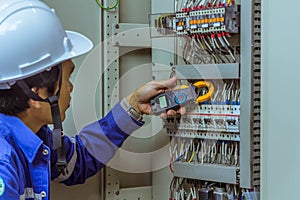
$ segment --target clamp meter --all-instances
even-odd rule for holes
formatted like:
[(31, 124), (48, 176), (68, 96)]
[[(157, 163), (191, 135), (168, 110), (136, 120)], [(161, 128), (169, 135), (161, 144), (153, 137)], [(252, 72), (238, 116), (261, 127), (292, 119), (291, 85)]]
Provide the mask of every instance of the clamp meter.
[[(213, 86), (210, 82), (203, 81), (199, 81), (190, 86), (187, 86), (183, 85), (181, 89), (166, 92), (158, 95), (151, 99), (150, 102), (152, 112), (154, 115), (158, 115), (171, 109), (177, 110), (182, 106), (190, 102), (195, 102), (197, 103), (206, 101), (210, 99), (214, 91), (214, 87)], [(210, 89), (209, 90), (206, 94), (202, 96), (198, 96), (197, 91), (196, 93), (197, 89), (201, 87), (207, 87)]]
[(154, 115), (158, 115), (170, 109), (174, 109), (175, 110), (179, 109), (180, 105), (183, 105), (187, 103), (195, 100), (198, 96), (196, 93), (194, 85), (193, 87), (189, 87), (187, 88), (170, 91), (163, 93), (158, 95), (152, 99), (150, 101), (152, 112)]

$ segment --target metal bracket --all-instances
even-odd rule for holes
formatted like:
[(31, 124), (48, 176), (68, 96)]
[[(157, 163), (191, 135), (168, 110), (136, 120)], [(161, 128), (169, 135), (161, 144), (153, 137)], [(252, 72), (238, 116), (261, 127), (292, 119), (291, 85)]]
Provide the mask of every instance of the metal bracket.
[(146, 186), (148, 187), (141, 187), (131, 188), (127, 188), (121, 189), (115, 192), (115, 196), (114, 199), (117, 200), (151, 200), (152, 188), (151, 186)]
[(113, 40), (113, 44), (114, 46), (123, 47), (140, 47), (149, 48), (152, 46), (151, 43), (150, 32), (149, 25), (147, 24), (143, 24), (123, 23), (116, 23), (118, 24), (113, 24), (113, 33), (114, 35)]
[(205, 164), (183, 163), (174, 163), (174, 176), (179, 177), (184, 177), (192, 179), (197, 179), (211, 181), (223, 182), (227, 183), (236, 184), (237, 182), (237, 170), (240, 168), (233, 166), (226, 166), (210, 164)]
[(181, 65), (175, 66), (176, 74), (179, 79), (238, 79), (239, 77), (239, 63), (232, 63), (228, 64), (213, 64), (193, 65)]
[[(113, 32), (111, 24), (119, 22), (119, 10), (117, 6), (116, 10), (109, 12), (103, 12), (103, 32), (104, 30), (103, 38), (104, 42), (103, 43), (103, 63), (104, 79), (103, 86), (104, 90), (103, 94), (104, 98), (104, 112), (107, 113), (113, 105), (113, 104), (119, 100), (119, 87), (117, 83), (119, 78), (119, 48), (114, 47), (112, 44)], [(119, 175), (117, 171), (109, 167), (105, 167), (104, 172), (104, 188), (105, 194), (103, 199), (110, 200), (114, 200), (114, 191), (119, 189)], [(113, 0), (109, 0), (104, 2), (104, 6), (113, 5), (114, 1)]]

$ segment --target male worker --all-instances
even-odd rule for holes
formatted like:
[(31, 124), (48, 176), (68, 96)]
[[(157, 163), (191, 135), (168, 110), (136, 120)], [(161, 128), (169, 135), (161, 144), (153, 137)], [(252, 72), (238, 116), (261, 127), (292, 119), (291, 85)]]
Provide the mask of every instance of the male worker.
[[(70, 104), (70, 94), (73, 90), (73, 86), (69, 79), (74, 67), (71, 59), (90, 51), (93, 45), (88, 38), (76, 32), (64, 31), (59, 20), (53, 11), (42, 2), (35, 0), (0, 0), (0, 199), (6, 200), (27, 199), (49, 199), (49, 189), (50, 179), (69, 185), (83, 183), (86, 179), (99, 171), (114, 155), (116, 151), (130, 134), (143, 125), (142, 115), (151, 113), (149, 99), (167, 89), (175, 87), (176, 78), (165, 81), (153, 81), (144, 85), (115, 105), (109, 113), (102, 119), (87, 126), (77, 135), (73, 139), (63, 135), (61, 122), (65, 119), (65, 113)], [(46, 124), (54, 124), (53, 131), (48, 128)], [(172, 115), (176, 113), (173, 109), (166, 114)], [(184, 113), (183, 109), (179, 112)]]

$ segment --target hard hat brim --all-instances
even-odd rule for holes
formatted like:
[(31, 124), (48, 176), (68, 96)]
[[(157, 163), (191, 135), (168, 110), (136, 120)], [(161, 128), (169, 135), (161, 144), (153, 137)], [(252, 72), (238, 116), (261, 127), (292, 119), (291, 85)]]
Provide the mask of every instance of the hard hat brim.
[(70, 31), (66, 31), (66, 33), (72, 44), (73, 45), (72, 52), (72, 54), (74, 55), (70, 56), (70, 59), (84, 54), (88, 52), (93, 48), (93, 44), (92, 41), (85, 36), (77, 32)]

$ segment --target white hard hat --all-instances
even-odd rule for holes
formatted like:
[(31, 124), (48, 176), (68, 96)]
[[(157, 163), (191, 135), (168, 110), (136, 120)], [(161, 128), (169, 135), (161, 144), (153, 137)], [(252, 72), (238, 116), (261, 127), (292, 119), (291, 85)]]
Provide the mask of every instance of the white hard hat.
[(67, 60), (83, 54), (91, 50), (93, 46), (92, 42), (86, 37), (79, 33), (70, 31), (65, 31), (62, 27), (61, 23), (54, 11), (42, 2), (37, 0), (0, 0), (0, 89), (7, 89), (18, 80), (34, 75), (60, 63)]

